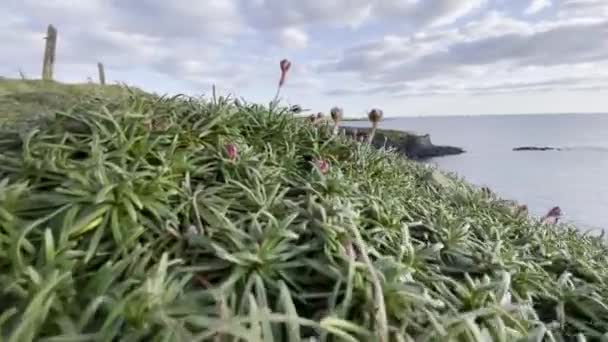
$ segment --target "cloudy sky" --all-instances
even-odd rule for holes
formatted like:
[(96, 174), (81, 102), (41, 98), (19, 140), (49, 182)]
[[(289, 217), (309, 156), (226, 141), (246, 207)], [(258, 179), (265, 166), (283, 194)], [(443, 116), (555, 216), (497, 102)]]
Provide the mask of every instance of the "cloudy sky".
[(19, 68), (29, 77), (39, 77), (46, 25), (52, 22), (59, 31), (56, 72), (57, 80), (80, 82), (96, 77), (96, 62), (104, 62), (108, 80), (130, 83), (155, 92), (198, 94), (208, 93), (213, 83), (224, 93), (233, 93), (253, 102), (270, 101), (279, 75), (278, 60), (288, 57), (294, 65), (283, 94), (285, 101), (318, 111), (337, 105), (344, 107), (348, 116), (361, 116), (372, 107), (382, 107), (387, 116), (408, 115), (498, 114), (573, 112), (608, 112), (608, 0), (4, 0), (0, 17), (0, 76), (18, 77)]

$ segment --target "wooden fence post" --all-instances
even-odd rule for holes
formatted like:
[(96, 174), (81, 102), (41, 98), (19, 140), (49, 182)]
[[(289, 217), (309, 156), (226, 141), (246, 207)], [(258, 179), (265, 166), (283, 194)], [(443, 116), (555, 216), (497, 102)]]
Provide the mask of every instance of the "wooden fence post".
[(101, 85), (105, 85), (106, 84), (105, 71), (103, 64), (100, 62), (98, 62), (97, 67), (98, 65), (99, 81)]
[(44, 80), (53, 80), (53, 71), (55, 60), (56, 49), (57, 31), (53, 26), (54, 25), (49, 25), (47, 31), (47, 35), (45, 38), (46, 41), (43, 65), (42, 78)]

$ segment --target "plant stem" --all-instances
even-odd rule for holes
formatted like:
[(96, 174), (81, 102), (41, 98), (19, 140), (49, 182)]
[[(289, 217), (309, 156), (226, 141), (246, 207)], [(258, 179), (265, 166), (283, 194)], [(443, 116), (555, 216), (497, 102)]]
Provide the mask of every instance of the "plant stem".
[(369, 135), (368, 136), (368, 143), (371, 144), (372, 144), (374, 138), (378, 125), (378, 123), (377, 122), (373, 122), (372, 125), (372, 129)]
[(380, 342), (388, 342), (388, 325), (382, 285), (374, 267), (369, 257), (365, 243), (356, 226), (350, 224), (350, 228), (355, 238), (355, 242), (362, 258), (369, 270), (374, 289), (376, 309), (377, 309), (376, 316), (376, 321), (378, 330), (377, 333)]
[(277, 90), (274, 98), (272, 102), (272, 107), (276, 106), (278, 104), (280, 92), (282, 88), (280, 84), (277, 88)]

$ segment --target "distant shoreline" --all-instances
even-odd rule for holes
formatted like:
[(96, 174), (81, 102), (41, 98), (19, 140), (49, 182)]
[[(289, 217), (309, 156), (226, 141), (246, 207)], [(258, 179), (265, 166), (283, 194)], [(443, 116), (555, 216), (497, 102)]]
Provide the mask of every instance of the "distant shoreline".
[[(378, 148), (391, 147), (411, 159), (422, 160), (432, 158), (465, 153), (465, 150), (459, 147), (434, 145), (431, 141), (429, 134), (423, 135), (419, 135), (403, 131), (383, 129), (378, 129), (372, 142), (373, 145)], [(352, 135), (356, 132), (360, 134), (368, 134), (371, 129), (368, 127), (361, 128), (357, 127), (344, 126), (340, 128), (345, 130), (347, 135)]]
[[(567, 113), (510, 113), (488, 114), (451, 114), (429, 115), (415, 115), (407, 116), (403, 115), (386, 117), (385, 116), (384, 121), (388, 120), (401, 119), (418, 119), (443, 118), (466, 117), (497, 117), (520, 116), (570, 116), (579, 115), (583, 116), (588, 115), (608, 115), (608, 112), (595, 112), (573, 113)], [(343, 120), (346, 122), (350, 121), (354, 122), (363, 121), (368, 121), (368, 118), (348, 118)]]

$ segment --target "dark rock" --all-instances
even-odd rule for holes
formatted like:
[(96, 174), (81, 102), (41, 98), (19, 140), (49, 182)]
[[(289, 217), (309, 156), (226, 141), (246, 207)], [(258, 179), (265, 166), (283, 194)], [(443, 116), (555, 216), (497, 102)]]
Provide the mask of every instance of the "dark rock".
[(513, 148), (513, 151), (558, 151), (562, 150), (560, 148), (552, 147), (548, 147), (540, 146), (542, 147), (528, 146), (521, 146), (523, 147), (519, 147)]
[[(378, 148), (386, 147), (395, 149), (409, 158), (419, 160), (443, 156), (460, 154), (465, 152), (463, 149), (451, 146), (441, 146), (435, 145), (431, 142), (430, 135), (416, 135), (411, 133), (395, 130), (378, 129), (373, 139), (372, 144)], [(370, 128), (365, 128), (343, 127), (347, 136), (353, 136), (354, 133), (358, 139), (365, 141), (371, 130)]]

